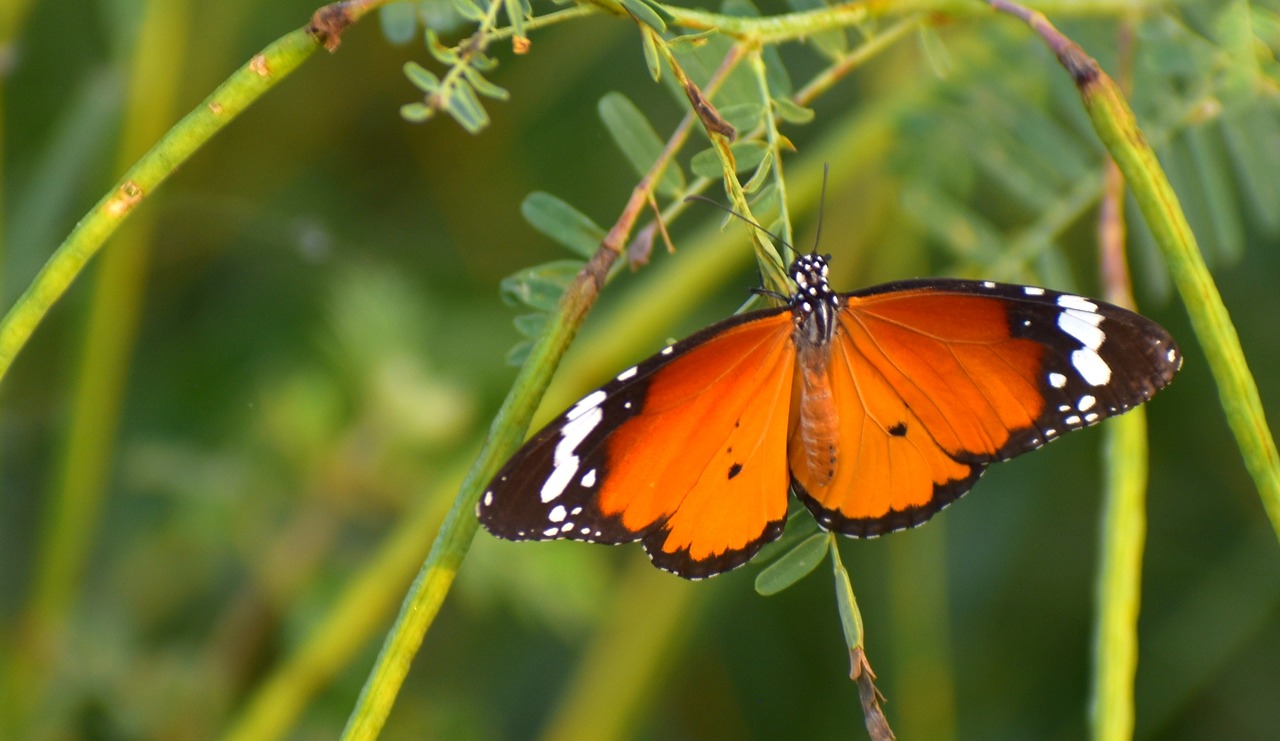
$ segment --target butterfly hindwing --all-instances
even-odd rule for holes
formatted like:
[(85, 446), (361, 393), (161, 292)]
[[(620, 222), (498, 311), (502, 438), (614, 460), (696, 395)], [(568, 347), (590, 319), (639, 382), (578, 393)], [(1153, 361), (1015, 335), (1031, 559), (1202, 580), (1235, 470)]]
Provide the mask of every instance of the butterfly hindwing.
[(745, 562), (765, 543), (780, 535), (786, 512), (786, 439), (794, 349), (790, 336), (791, 314), (784, 308), (742, 315), (711, 327), (660, 352), (588, 395), (530, 439), (495, 477), (476, 508), (481, 521), (493, 534), (510, 539), (572, 539), (605, 543), (642, 541), (654, 564), (691, 579), (719, 573)]
[[(792, 436), (792, 470), (801, 498), (825, 527), (850, 535), (874, 535), (919, 524), (968, 490), (989, 463), (1025, 453), (1069, 430), (1089, 425), (1142, 403), (1170, 381), (1182, 359), (1169, 334), (1149, 319), (1110, 304), (1038, 288), (959, 280), (902, 281), (842, 296), (824, 379), (838, 419), (829, 435), (809, 431), (809, 441)], [(825, 471), (797, 457), (797, 450), (816, 439), (832, 440), (832, 465)], [(819, 416), (800, 398), (800, 419)], [(804, 389), (822, 384), (811, 380)]]

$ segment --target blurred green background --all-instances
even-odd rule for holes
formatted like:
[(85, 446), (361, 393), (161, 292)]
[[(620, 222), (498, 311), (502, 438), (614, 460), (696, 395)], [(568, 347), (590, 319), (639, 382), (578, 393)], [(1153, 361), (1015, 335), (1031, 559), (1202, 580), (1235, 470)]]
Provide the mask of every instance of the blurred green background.
[[(409, 59), (439, 71), (420, 41), (394, 45), (373, 16), (348, 31), (336, 55), (318, 54), (198, 153), (137, 212), (42, 324), (0, 388), (0, 680), (7, 723), (34, 738), (214, 738), (274, 712), (286, 739), (333, 738), (342, 727), (394, 613), (515, 371), (503, 359), (520, 338), (497, 288), (503, 276), (568, 254), (521, 219), (520, 202), (536, 189), (558, 195), (608, 228), (638, 179), (596, 114), (603, 94), (623, 91), (667, 137), (687, 104), (649, 78), (633, 23), (598, 15), (535, 32), (527, 56), (496, 44), (493, 81), (512, 92), (510, 102), (485, 102), (493, 125), (473, 137), (447, 118), (411, 126), (397, 112), (418, 94), (400, 70)], [(384, 738), (859, 738), (863, 732), (827, 567), (771, 599), (753, 593), (754, 566), (697, 585), (651, 570), (639, 547), (501, 543), (481, 532), (389, 718)], [(1094, 228), (1103, 158), (1068, 79), (1023, 25), (985, 12), (934, 16), (816, 101), (814, 123), (784, 129), (799, 148), (787, 175), (811, 184), (831, 165), (821, 249), (833, 254), (837, 289), (916, 275), (984, 276), (1099, 294)], [(1085, 736), (1103, 433), (1093, 429), (990, 471), (972, 494), (921, 529), (843, 546), (890, 720), (901, 738), (1072, 739)], [(1187, 363), (1174, 385), (1150, 406), (1151, 468), (1135, 734), (1144, 739), (1273, 739), (1280, 730), (1280, 560), (1272, 531), (1226, 425), (1201, 353), (1146, 232), (1131, 208), (1131, 264), (1141, 308), (1181, 340)], [(1, 288), (6, 310), (71, 227), (133, 161), (251, 54), (309, 19), (314, 3), (235, 0), (0, 0)], [(1280, 415), (1280, 105), (1280, 20), (1273, 3), (1219, 2), (1106, 3), (1054, 15), (1108, 70), (1131, 69), (1140, 124), (1163, 158), (1217, 278), (1273, 421)], [(541, 418), (663, 343), (731, 313), (758, 283), (745, 230), (697, 206), (671, 226), (678, 251), (614, 282), (585, 327)], [(797, 88), (827, 64), (812, 45), (781, 49)], [(816, 196), (794, 201), (798, 245), (812, 244)], [(1135, 21), (1131, 67), (1116, 56), (1125, 19)], [(852, 47), (893, 20), (847, 33)]]

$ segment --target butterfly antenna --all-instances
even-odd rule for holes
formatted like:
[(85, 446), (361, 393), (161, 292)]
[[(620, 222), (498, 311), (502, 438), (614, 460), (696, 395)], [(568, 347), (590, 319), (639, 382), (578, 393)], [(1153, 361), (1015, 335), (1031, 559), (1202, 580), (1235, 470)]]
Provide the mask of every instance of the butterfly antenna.
[(692, 201), (698, 201), (703, 202), (723, 211), (732, 216), (737, 218), (763, 232), (771, 237), (776, 241), (792, 251), (794, 253), (795, 249), (792, 245), (778, 235), (762, 226), (757, 222), (734, 210), (730, 207), (724, 205), (710, 198), (697, 194), (686, 196), (685, 203)]
[(822, 183), (817, 217), (817, 221), (813, 253), (817, 254), (821, 239), (822, 226), (828, 181), (829, 167), (829, 163), (824, 163)]

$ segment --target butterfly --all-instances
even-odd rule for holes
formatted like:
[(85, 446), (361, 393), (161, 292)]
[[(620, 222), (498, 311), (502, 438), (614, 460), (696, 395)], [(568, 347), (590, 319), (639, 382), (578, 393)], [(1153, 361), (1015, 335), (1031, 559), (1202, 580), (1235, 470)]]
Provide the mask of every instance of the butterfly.
[(828, 256), (809, 254), (797, 258), (787, 272), (795, 286), (785, 305), (737, 315), (671, 345), (588, 394), (529, 439), (496, 474), (477, 503), (478, 520), (492, 535), (511, 540), (569, 539), (610, 544), (640, 541), (656, 566), (688, 579), (706, 578), (740, 566), (783, 532), (791, 489), (825, 530), (866, 538), (919, 525), (969, 490), (989, 464), (1029, 452), (1066, 433), (1131, 409), (1170, 383), (1183, 359), (1169, 332), (1148, 318), (1108, 303), (1037, 287), (958, 279), (905, 280), (840, 294), (828, 287)]

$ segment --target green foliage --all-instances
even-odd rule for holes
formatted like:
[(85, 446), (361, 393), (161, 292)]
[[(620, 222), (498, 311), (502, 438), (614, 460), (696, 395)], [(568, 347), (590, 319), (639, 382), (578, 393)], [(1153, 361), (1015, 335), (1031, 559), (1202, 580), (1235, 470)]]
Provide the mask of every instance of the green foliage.
[[(598, 108), (602, 122), (639, 176), (643, 176), (654, 164), (661, 154), (663, 143), (643, 113), (623, 95), (615, 92), (601, 98)], [(656, 187), (657, 193), (667, 196), (674, 196), (683, 192), (685, 188), (684, 174), (677, 165), (665, 169)]]
[(776, 594), (790, 587), (813, 571), (827, 556), (830, 536), (826, 533), (813, 533), (761, 570), (755, 579), (755, 591), (764, 596)]
[(557, 241), (582, 257), (588, 258), (598, 249), (605, 234), (604, 230), (589, 218), (564, 201), (544, 192), (534, 192), (525, 198), (521, 206), (521, 212), (530, 225), (545, 235)]

